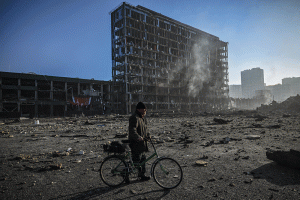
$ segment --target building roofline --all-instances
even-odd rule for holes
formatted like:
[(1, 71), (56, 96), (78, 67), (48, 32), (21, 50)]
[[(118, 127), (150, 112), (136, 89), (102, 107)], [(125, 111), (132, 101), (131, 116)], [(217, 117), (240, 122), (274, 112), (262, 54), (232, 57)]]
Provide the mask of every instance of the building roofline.
[(54, 76), (42, 75), (26, 73), (20, 73), (8, 72), (0, 71), (0, 77), (15, 78), (31, 79), (38, 80), (47, 80), (67, 82), (86, 83), (108, 83), (111, 81), (95, 80), (89, 79), (85, 79), (66, 77), (62, 77)]
[(142, 11), (147, 13), (153, 16), (161, 18), (180, 25), (185, 27), (193, 31), (200, 32), (206, 35), (215, 39), (219, 40), (219, 42), (222, 42), (228, 44), (228, 42), (225, 42), (219, 39), (220, 38), (216, 36), (201, 30), (191, 26), (183, 23), (174, 19), (173, 19), (162, 14), (149, 9), (144, 7), (140, 5), (134, 6), (133, 5), (126, 2), (123, 2), (120, 4), (115, 8), (111, 11), (109, 13), (110, 15), (119, 8), (123, 5), (126, 5), (131, 7), (135, 9), (142, 10)]
[(198, 31), (199, 33), (199, 31), (212, 37), (214, 37), (219, 40), (219, 37), (216, 36), (208, 33), (206, 32), (191, 26), (183, 23), (181, 22), (166, 16), (162, 14), (149, 9), (144, 7), (140, 5), (138, 5), (137, 8), (139, 8), (145, 11), (146, 12), (150, 13), (154, 16), (161, 17), (161, 18), (165, 18), (166, 20), (173, 21), (173, 22), (189, 28), (190, 29), (195, 30), (193, 31)]

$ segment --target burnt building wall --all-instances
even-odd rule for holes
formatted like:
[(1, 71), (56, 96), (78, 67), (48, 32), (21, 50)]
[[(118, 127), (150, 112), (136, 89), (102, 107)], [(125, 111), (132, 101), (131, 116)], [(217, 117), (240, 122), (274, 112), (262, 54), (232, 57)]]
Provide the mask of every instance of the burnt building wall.
[(227, 108), (228, 104), (228, 43), (222, 41), (217, 37), (205, 32), (160, 14), (141, 6), (133, 6), (127, 3), (123, 3), (111, 12), (111, 33), (112, 55), (112, 102), (115, 113), (128, 113), (132, 112), (138, 102), (143, 101), (147, 106), (153, 110), (201, 110), (220, 109)]

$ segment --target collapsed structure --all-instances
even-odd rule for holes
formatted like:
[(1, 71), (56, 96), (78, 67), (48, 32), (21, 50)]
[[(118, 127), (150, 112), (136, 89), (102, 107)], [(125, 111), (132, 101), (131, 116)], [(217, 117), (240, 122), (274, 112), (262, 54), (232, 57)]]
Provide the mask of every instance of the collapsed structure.
[(222, 41), (217, 37), (153, 11), (141, 6), (134, 6), (124, 2), (111, 12), (112, 75), (112, 109), (117, 113), (129, 113), (133, 111), (137, 102), (142, 101), (152, 110), (181, 110), (206, 111), (214, 109), (223, 109), (228, 107), (228, 94), (229, 90), (228, 83), (228, 43)]

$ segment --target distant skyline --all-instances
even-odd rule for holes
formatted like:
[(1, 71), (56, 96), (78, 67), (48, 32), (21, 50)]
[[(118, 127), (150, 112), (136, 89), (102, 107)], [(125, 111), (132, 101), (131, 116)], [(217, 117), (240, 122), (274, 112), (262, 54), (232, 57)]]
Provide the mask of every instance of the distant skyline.
[[(33, 72), (37, 74), (66, 77), (101, 80), (107, 81), (112, 78), (110, 12), (124, 1), (98, 0), (1, 0), (0, 5), (0, 71), (23, 73)], [(206, 0), (173, 1), (159, 0), (133, 0), (127, 2), (134, 6), (140, 5), (171, 18), (216, 36), (221, 40), (229, 43), (228, 47), (229, 53), (229, 84), (241, 84), (241, 71), (258, 67), (264, 70), (264, 78), (267, 85), (279, 84), (283, 78), (294, 77), (300, 77), (300, 0), (294, 0)]]

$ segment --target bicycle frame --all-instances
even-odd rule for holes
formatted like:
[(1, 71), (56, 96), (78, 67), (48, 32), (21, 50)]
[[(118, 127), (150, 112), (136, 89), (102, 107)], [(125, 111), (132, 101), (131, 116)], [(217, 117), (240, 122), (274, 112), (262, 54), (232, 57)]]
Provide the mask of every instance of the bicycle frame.
[[(145, 164), (154, 157), (156, 156), (158, 158), (152, 163), (150, 173), (151, 171), (151, 176), (153, 176), (153, 170), (154, 166), (158, 161), (165, 157), (163, 156), (164, 157), (159, 157), (157, 153), (156, 149), (150, 137), (149, 139), (151, 144), (154, 150), (154, 153), (141, 163), (136, 163), (136, 165), (133, 163), (130, 152), (128, 152), (127, 156), (126, 154), (126, 158), (130, 157), (130, 163), (132, 167), (140, 167)], [(164, 169), (162, 165), (160, 165), (161, 168), (164, 173), (168, 174), (168, 172)], [(129, 167), (131, 166), (127, 166), (128, 168), (128, 173), (129, 171)], [(133, 170), (134, 172), (134, 169)]]
[[(130, 165), (133, 167), (140, 167), (146, 163), (154, 157), (156, 156), (158, 159), (159, 157), (157, 153), (156, 149), (153, 144), (150, 138), (150, 143), (152, 144), (154, 151), (154, 153), (141, 163), (133, 163), (132, 157), (131, 157), (131, 153), (129, 152), (126, 154), (125, 159), (126, 159), (130, 158)], [(128, 168), (131, 166), (127, 166)], [(133, 170), (134, 172), (134, 169)]]
[(137, 167), (139, 167), (143, 165), (150, 160), (155, 156), (158, 158), (160, 157), (158, 155), (156, 149), (150, 138), (149, 137), (150, 142), (153, 147), (154, 151), (154, 153), (141, 163), (137, 164)]
[[(127, 171), (128, 173), (132, 172), (135, 173), (136, 168), (140, 167), (146, 163), (154, 157), (156, 156), (158, 158), (152, 163), (151, 168), (151, 176), (153, 176), (153, 168), (156, 163), (162, 158), (164, 157), (159, 157), (157, 153), (156, 149), (151, 139), (149, 138), (151, 144), (154, 150), (154, 153), (141, 163), (133, 163), (131, 155), (131, 153), (129, 152), (126, 154), (124, 160), (129, 158), (130, 159), (130, 163), (129, 166), (127, 162), (126, 161), (127, 167), (126, 165)], [(167, 173), (163, 168), (161, 169), (166, 173)], [(121, 163), (120, 164), (115, 167), (118, 168)]]

